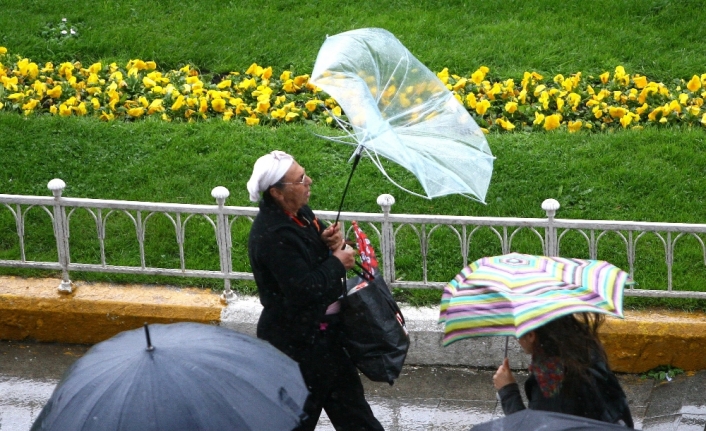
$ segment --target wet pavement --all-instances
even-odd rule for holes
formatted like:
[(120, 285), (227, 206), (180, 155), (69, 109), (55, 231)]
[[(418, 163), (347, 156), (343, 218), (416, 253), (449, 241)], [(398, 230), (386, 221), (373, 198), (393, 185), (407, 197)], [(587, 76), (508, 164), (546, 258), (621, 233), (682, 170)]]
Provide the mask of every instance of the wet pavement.
[[(492, 386), (492, 370), (458, 367), (406, 366), (402, 374), (393, 386), (364, 380), (367, 397), (377, 417), (388, 431), (432, 430), (437, 431), (468, 430), (474, 425), (501, 416), (502, 412)], [(91, 346), (0, 341), (0, 431), (24, 431), (28, 430), (65, 370)], [(706, 431), (706, 371), (680, 374), (670, 382), (658, 382), (635, 375), (618, 375), (629, 399), (632, 413), (638, 429), (657, 431)], [(316, 431), (334, 430), (327, 418), (323, 414)], [(516, 373), (520, 384), (526, 377), (526, 373)]]

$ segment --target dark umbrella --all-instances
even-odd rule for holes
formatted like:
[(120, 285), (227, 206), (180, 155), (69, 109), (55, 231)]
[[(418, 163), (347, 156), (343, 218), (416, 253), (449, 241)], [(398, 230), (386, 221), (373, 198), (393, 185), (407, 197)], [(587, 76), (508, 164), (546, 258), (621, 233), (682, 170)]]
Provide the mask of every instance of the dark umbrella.
[(127, 431), (150, 430), (291, 430), (299, 424), (303, 414), (302, 407), (309, 394), (297, 364), (268, 343), (221, 327), (194, 323), (177, 323), (166, 325), (159, 324), (124, 332), (96, 345), (67, 371), (33, 425), (32, 430), (123, 430)]
[(530, 409), (526, 409), (488, 422), (476, 425), (471, 428), (472, 431), (513, 431), (517, 430), (530, 431), (536, 430), (549, 431), (558, 431), (563, 430), (580, 431), (603, 430), (623, 430), (627, 429), (623, 426), (577, 416), (554, 412)]

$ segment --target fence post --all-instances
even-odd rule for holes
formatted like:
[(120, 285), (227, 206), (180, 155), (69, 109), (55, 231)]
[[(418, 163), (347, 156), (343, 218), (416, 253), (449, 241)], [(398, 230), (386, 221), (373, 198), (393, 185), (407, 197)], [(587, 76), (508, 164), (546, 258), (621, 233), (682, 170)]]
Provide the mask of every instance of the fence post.
[(54, 196), (53, 213), (54, 214), (53, 223), (54, 234), (56, 239), (59, 264), (62, 266), (62, 280), (57, 289), (63, 293), (72, 293), (72, 288), (68, 273), (68, 267), (70, 262), (69, 245), (68, 239), (69, 233), (65, 209), (61, 202), (61, 195), (66, 185), (63, 180), (56, 178), (50, 181), (47, 186), (52, 192)]
[(557, 210), (561, 207), (558, 201), (554, 199), (547, 199), (542, 202), (541, 207), (546, 212), (548, 225), (545, 231), (545, 255), (550, 256), (558, 256), (558, 241), (556, 229), (554, 226), (554, 217)]
[[(223, 212), (225, 200), (229, 195), (228, 189), (222, 186), (216, 186), (211, 193), (212, 197), (216, 199), (218, 205), (217, 224), (217, 241), (219, 249), (220, 265), (221, 271), (225, 274), (229, 274), (232, 270), (232, 259), (231, 255), (232, 245), (230, 232), (227, 215)], [(237, 299), (237, 295), (232, 291), (229, 278), (224, 278), (224, 291), (220, 298), (222, 302), (227, 303)]]
[(389, 221), (389, 217), (391, 206), (396, 202), (393, 196), (389, 194), (382, 194), (377, 199), (377, 204), (381, 206), (384, 217), (382, 224), (381, 236), (381, 244), (383, 264), (383, 278), (389, 285), (395, 278), (395, 267), (394, 263), (395, 249), (395, 241), (392, 223)]

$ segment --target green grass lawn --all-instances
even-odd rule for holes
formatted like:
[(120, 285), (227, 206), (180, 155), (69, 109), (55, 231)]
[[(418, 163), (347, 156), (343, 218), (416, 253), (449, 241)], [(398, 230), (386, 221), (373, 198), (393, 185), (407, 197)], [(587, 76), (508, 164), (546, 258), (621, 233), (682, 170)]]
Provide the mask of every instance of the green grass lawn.
[[(48, 1), (0, 0), (0, 45), (35, 61), (120, 61), (138, 58), (156, 61), (162, 70), (190, 63), (213, 73), (246, 69), (252, 62), (309, 73), (325, 35), (363, 27), (382, 27), (391, 31), (428, 67), (436, 71), (446, 67), (456, 73), (469, 73), (484, 64), (497, 76), (519, 79), (524, 71), (537, 71), (547, 75), (612, 71), (617, 65), (665, 82), (706, 72), (704, 11), (698, 1), (609, 1), (550, 3), (542, 1), (433, 2), (363, 1), (347, 4), (330, 1), (300, 3), (280, 0), (263, 3), (200, 1), (186, 3), (152, 0), (95, 3), (78, 0), (59, 7)], [(245, 188), (254, 160), (275, 148), (293, 153), (314, 179), (312, 208), (336, 210), (349, 169), (347, 161), (353, 148), (319, 139), (315, 134), (334, 134), (336, 130), (297, 124), (270, 128), (215, 122), (171, 124), (154, 121), (100, 123), (94, 119), (27, 117), (0, 113), (0, 193), (47, 195), (46, 183), (57, 176), (67, 182), (66, 196), (111, 199), (212, 204), (211, 189), (220, 184), (232, 191), (227, 205), (250, 205)], [(645, 130), (604, 133), (513, 133), (488, 135), (488, 141), (497, 160), (485, 206), (455, 195), (427, 201), (404, 193), (390, 184), (367, 160), (362, 162), (352, 183), (345, 210), (379, 212), (375, 199), (381, 192), (395, 195), (394, 213), (406, 213), (522, 217), (542, 217), (541, 201), (553, 197), (563, 205), (557, 217), (701, 223), (706, 220), (705, 133), (703, 129), (649, 128)], [(695, 259), (675, 270), (675, 282), (685, 289), (703, 290), (703, 262), (693, 244), (684, 252)], [(13, 255), (14, 224), (7, 211), (0, 210), (0, 258)], [(628, 306), (657, 305), (706, 310), (703, 301), (628, 299)], [(48, 23), (57, 24), (65, 17), (79, 37), (59, 40), (42, 33)], [(37, 257), (55, 254), (52, 237), (40, 229), (30, 239)], [(198, 257), (194, 267), (212, 267), (215, 251), (195, 243), (189, 245)], [(407, 293), (398, 293), (413, 303), (434, 303), (440, 292)], [(121, 252), (135, 246), (132, 237), (111, 244), (116, 259), (135, 259)], [(72, 241), (86, 242), (85, 259), (96, 259), (90, 236), (72, 232)], [(452, 277), (458, 266), (451, 256), (448, 263), (432, 270), (437, 277)], [(414, 261), (399, 260), (398, 271), (412, 277), (420, 271)], [(392, 165), (391, 170), (407, 186), (419, 189), (412, 176)], [(152, 252), (166, 263), (173, 261), (173, 250), (156, 247)], [(128, 280), (122, 275), (75, 274), (86, 279)], [(642, 274), (642, 287), (650, 288), (651, 271)], [(218, 288), (221, 283), (199, 279), (199, 285)], [(647, 256), (646, 260), (658, 268), (659, 258)], [(247, 282), (240, 288), (253, 292)], [(162, 279), (149, 278), (141, 281), (158, 282)], [(233, 262), (242, 269), (247, 262)]]

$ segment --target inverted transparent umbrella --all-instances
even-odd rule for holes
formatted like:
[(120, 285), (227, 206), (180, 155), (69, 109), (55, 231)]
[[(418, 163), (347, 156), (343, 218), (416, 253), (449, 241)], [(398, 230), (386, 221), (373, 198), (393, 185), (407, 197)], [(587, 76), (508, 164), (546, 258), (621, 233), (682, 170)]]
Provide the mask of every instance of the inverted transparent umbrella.
[[(324, 137), (355, 146), (353, 172), (362, 154), (366, 154), (388, 179), (401, 188), (420, 197), (431, 198), (452, 194), (459, 194), (484, 202), (492, 173), (493, 157), (484, 134), (467, 111), (435, 74), (411, 54), (393, 34), (380, 28), (363, 28), (328, 37), (320, 49), (310, 81), (332, 96), (345, 112), (348, 122), (337, 119), (342, 128), (349, 132), (344, 138)], [(385, 170), (380, 157), (391, 160), (413, 173), (426, 194), (415, 193), (399, 185)]]
[(126, 431), (147, 430), (210, 430), (225, 429), (248, 430), (291, 430), (299, 424), (308, 392), (297, 364), (268, 343), (222, 327), (193, 323), (178, 323), (166, 325), (159, 324), (124, 332), (94, 346), (67, 371), (33, 425), (32, 430), (122, 430)]

